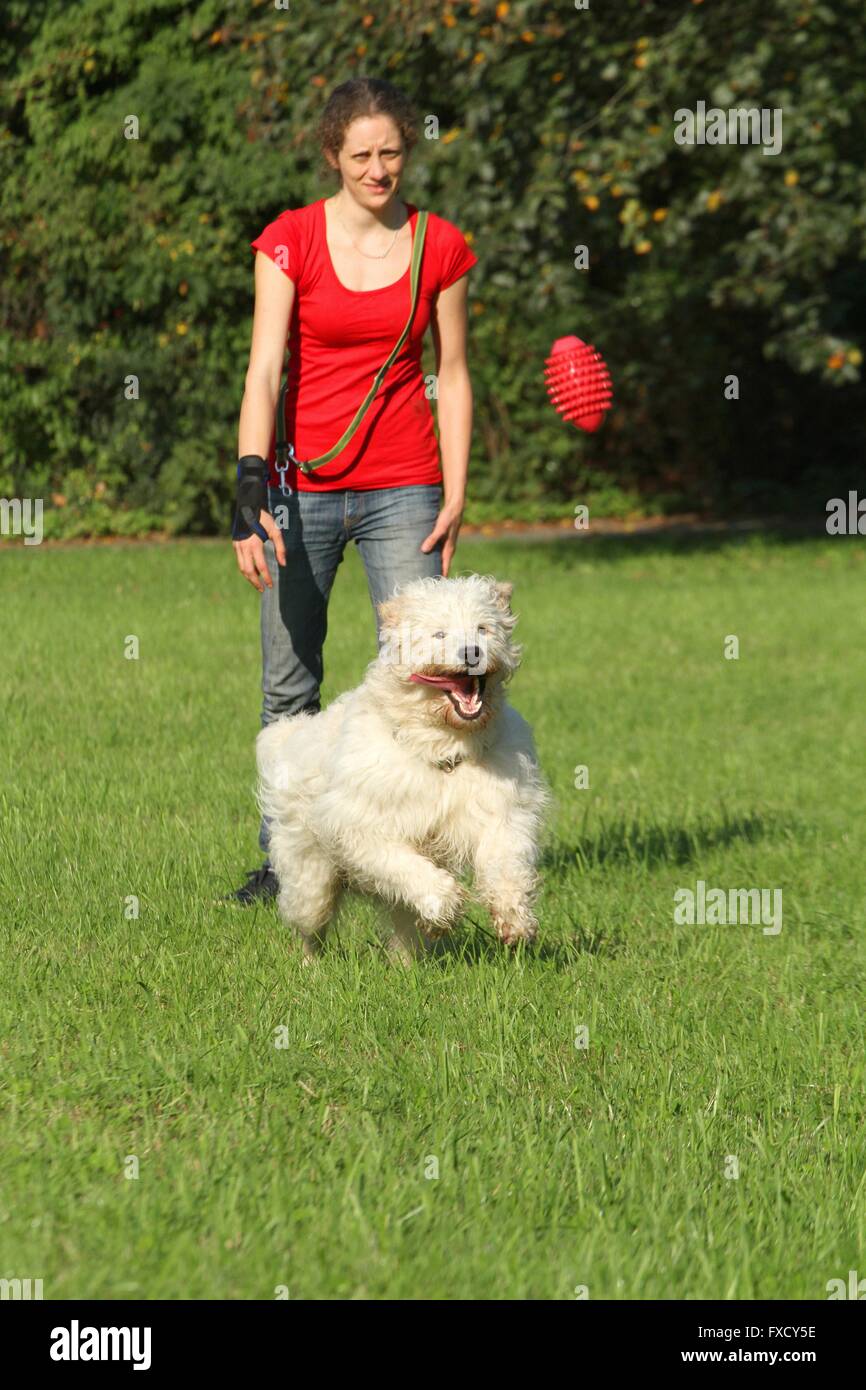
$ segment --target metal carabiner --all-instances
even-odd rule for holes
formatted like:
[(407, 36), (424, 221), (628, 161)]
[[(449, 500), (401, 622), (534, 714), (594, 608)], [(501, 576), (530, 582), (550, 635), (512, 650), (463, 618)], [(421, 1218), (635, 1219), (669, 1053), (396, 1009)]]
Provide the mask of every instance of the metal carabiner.
[[(277, 448), (275, 462), (275, 470), (278, 474), (280, 479), (279, 488), (283, 496), (291, 496), (291, 487), (286, 485), (285, 476), (292, 464), (297, 464), (292, 443)], [(283, 452), (287, 456), (284, 464), (280, 466), (280, 456)]]

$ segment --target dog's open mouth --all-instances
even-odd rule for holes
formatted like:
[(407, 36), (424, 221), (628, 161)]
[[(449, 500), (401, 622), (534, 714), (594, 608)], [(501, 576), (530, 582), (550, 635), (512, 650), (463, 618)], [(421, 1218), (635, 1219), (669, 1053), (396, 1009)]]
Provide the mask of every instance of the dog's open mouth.
[(410, 681), (429, 684), (442, 688), (446, 693), (453, 706), (462, 719), (468, 720), (476, 719), (482, 712), (486, 675), (473, 675), (463, 672), (454, 672), (436, 676), (413, 673), (410, 677)]

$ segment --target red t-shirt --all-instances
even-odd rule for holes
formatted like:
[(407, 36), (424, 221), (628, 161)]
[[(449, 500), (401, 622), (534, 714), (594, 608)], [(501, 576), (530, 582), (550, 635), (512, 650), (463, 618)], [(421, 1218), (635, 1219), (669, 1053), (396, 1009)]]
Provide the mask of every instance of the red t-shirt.
[[(294, 283), (296, 291), (289, 332), (290, 359), (286, 397), (286, 436), (300, 459), (314, 459), (334, 446), (355, 416), (374, 379), (404, 329), (410, 307), (410, 270), (392, 285), (369, 291), (350, 291), (338, 279), (327, 248), (324, 197), (306, 207), (282, 212), (250, 245), (268, 255)], [(432, 213), (428, 220), (418, 297), (411, 332), (353, 439), (332, 461), (307, 476), (293, 464), (285, 475), (287, 483), (299, 490), (366, 489), (437, 483), (442, 479), (432, 413), (421, 369), (422, 341), (436, 296), (478, 262), (461, 232), (452, 223)], [(277, 484), (273, 435), (269, 457), (271, 484)], [(407, 203), (414, 238), (418, 208)]]

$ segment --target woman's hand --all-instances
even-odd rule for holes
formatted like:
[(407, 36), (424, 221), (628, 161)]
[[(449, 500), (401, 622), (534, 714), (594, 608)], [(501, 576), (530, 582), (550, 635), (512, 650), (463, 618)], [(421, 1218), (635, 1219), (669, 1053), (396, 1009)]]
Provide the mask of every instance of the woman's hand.
[[(244, 576), (261, 594), (264, 590), (262, 580), (268, 588), (273, 588), (264, 549), (264, 542), (254, 534), (244, 540), (232, 542), (239, 570)], [(262, 510), (259, 516), (259, 522), (274, 545), (276, 556), (280, 565), (285, 566), (286, 562), (285, 548), (281, 532), (270, 512)]]
[(456, 507), (446, 504), (441, 509), (432, 530), (422, 543), (420, 549), (427, 554), (441, 541), (442, 545), (442, 577), (447, 577), (456, 547), (463, 514), (462, 507)]

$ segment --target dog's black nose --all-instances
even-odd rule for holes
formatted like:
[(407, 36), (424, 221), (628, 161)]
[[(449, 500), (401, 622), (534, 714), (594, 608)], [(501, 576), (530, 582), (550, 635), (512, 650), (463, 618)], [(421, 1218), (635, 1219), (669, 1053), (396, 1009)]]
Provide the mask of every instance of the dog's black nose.
[(477, 665), (481, 658), (481, 647), (474, 645), (466, 645), (458, 650), (458, 659), (468, 667), (472, 667)]

